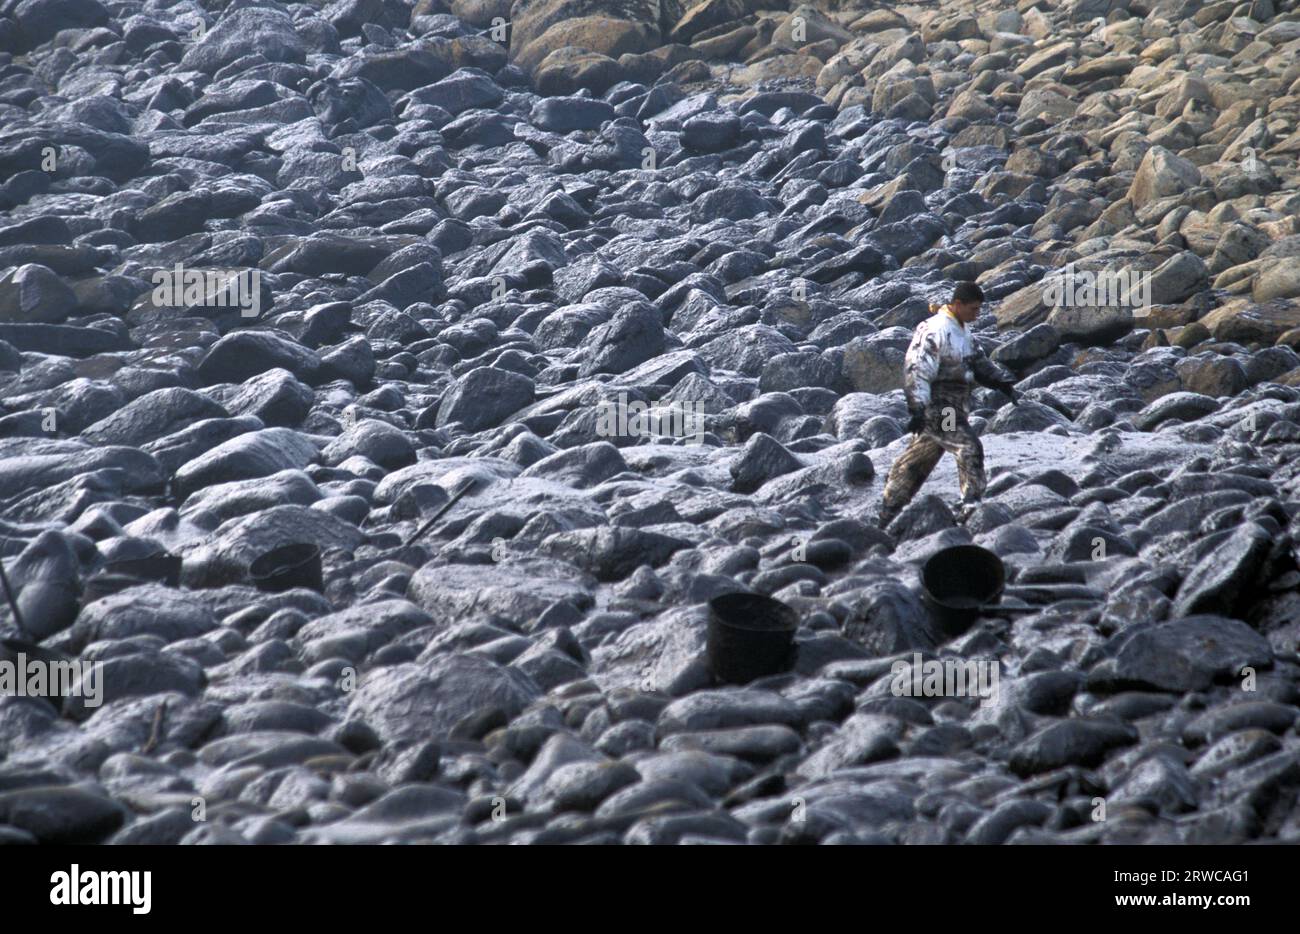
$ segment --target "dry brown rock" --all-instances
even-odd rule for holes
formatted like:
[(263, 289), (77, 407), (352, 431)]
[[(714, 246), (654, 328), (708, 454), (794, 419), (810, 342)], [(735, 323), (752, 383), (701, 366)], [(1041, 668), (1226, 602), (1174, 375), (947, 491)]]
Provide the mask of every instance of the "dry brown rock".
[(1210, 331), (1216, 340), (1242, 343), (1257, 342), (1267, 344), (1275, 343), (1285, 333), (1300, 326), (1300, 302), (1281, 300), (1259, 303), (1249, 299), (1233, 299), (1206, 315), (1201, 321)]
[(1138, 210), (1162, 198), (1187, 194), (1188, 190), (1201, 183), (1201, 173), (1194, 164), (1162, 147), (1156, 146), (1150, 149), (1143, 158), (1127, 194), (1127, 198)]

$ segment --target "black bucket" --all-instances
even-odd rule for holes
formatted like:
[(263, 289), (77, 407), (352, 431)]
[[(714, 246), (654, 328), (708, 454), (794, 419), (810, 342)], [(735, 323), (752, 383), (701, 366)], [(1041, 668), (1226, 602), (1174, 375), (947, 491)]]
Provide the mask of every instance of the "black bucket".
[(960, 545), (941, 550), (927, 560), (921, 572), (923, 602), (935, 623), (950, 637), (964, 633), (991, 604), (996, 604), (1002, 594), (1006, 579), (1004, 563), (994, 552), (976, 545)]
[(770, 597), (746, 593), (731, 593), (719, 596), (709, 601), (710, 614), (707, 641), (708, 662), (715, 677), (722, 681), (735, 684), (743, 684), (762, 677), (787, 671), (794, 665), (796, 650), (794, 639), (799, 617), (791, 607)]
[(179, 587), (182, 564), (181, 558), (168, 552), (162, 551), (141, 557), (115, 560), (105, 564), (104, 572), (111, 575), (119, 575), (137, 578), (143, 581), (161, 582), (170, 587)]
[(299, 587), (323, 592), (323, 573), (320, 549), (314, 544), (302, 543), (285, 545), (264, 553), (250, 564), (249, 573), (256, 587), (265, 592), (280, 592)]

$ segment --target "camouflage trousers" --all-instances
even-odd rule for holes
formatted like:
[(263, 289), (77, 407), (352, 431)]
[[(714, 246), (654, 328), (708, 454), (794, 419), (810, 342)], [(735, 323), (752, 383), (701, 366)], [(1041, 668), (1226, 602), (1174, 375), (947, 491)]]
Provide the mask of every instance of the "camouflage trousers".
[(926, 412), (926, 425), (922, 432), (913, 437), (909, 445), (894, 463), (888, 475), (883, 494), (883, 510), (888, 516), (896, 515), (911, 501), (946, 451), (956, 457), (962, 501), (973, 504), (982, 498), (986, 485), (983, 448), (980, 439), (966, 420), (964, 398), (954, 399), (936, 398)]

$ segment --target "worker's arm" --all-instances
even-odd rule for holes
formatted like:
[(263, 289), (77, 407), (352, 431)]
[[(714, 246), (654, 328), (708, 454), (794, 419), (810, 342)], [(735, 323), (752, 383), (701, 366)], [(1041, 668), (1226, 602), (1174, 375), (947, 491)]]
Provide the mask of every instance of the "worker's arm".
[(1015, 400), (1014, 393), (1014, 386), (1017, 381), (1016, 376), (1007, 369), (989, 358), (983, 351), (977, 342), (972, 339), (971, 344), (973, 351), (970, 363), (975, 378), (981, 385), (1004, 392)]
[(940, 367), (940, 353), (938, 337), (932, 330), (927, 328), (917, 333), (906, 352), (904, 367), (904, 389), (908, 404), (909, 411), (923, 410), (929, 406), (931, 399), (931, 382), (938, 374)]

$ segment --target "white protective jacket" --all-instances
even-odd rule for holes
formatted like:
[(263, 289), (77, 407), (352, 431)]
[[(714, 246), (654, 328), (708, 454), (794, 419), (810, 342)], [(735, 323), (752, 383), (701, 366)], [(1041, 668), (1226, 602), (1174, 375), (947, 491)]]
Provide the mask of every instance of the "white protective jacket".
[(1015, 382), (1015, 376), (986, 356), (965, 327), (945, 305), (929, 318), (918, 326), (906, 353), (904, 365), (904, 390), (910, 407), (929, 408), (937, 391), (943, 395), (946, 404), (958, 404), (965, 410), (972, 385), (975, 381), (994, 388), (998, 383)]

